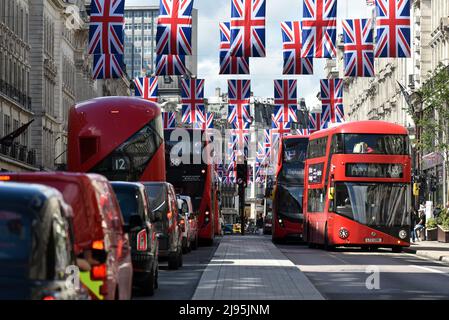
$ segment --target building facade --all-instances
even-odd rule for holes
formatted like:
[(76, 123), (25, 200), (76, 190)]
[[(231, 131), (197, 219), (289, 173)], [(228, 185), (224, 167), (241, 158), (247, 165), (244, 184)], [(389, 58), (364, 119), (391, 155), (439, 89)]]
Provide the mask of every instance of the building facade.
[(15, 139), (12, 147), (0, 145), (0, 170), (16, 171), (27, 170), (47, 170), (64, 169), (66, 162), (68, 116), (69, 108), (78, 102), (103, 95), (129, 95), (129, 83), (126, 79), (93, 81), (91, 77), (92, 57), (87, 54), (88, 28), (88, 7), (83, 0), (7, 0), (0, 3), (0, 90), (0, 138), (9, 134), (29, 121), (34, 120), (29, 129)]
[[(30, 90), (30, 77), (31, 65), (30, 56), (31, 52), (29, 28), (28, 22), (30, 14), (29, 0), (1, 0), (0, 5), (0, 138), (5, 136), (32, 120), (34, 115)], [(15, 139), (13, 145), (0, 145), (0, 171), (13, 171), (33, 170), (36, 163), (36, 153), (31, 140), (30, 131), (26, 131)]]

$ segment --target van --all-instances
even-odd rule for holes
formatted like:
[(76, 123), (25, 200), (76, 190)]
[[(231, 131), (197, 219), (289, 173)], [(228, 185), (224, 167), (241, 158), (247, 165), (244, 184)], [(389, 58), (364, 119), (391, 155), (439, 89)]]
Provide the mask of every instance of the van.
[(168, 259), (168, 265), (169, 269), (177, 269), (182, 266), (183, 262), (182, 249), (182, 234), (184, 231), (182, 226), (178, 209), (177, 200), (174, 188), (170, 183), (164, 182), (145, 182), (144, 184), (149, 200), (150, 210), (159, 222), (156, 223), (156, 228), (158, 233), (159, 249), (159, 259)]
[(81, 281), (88, 289), (93, 299), (104, 300), (130, 300), (132, 295), (132, 274), (131, 251), (128, 236), (123, 229), (123, 220), (118, 202), (110, 184), (106, 178), (100, 175), (92, 174), (55, 172), (51, 173), (39, 172), (35, 173), (9, 173), (0, 175), (0, 181), (14, 181), (22, 183), (35, 183), (52, 187), (61, 192), (66, 203), (71, 206), (74, 214), (74, 230), (75, 252), (78, 257), (82, 257), (88, 260), (92, 266), (90, 272), (81, 272)]
[(90, 299), (87, 291), (76, 283), (68, 281), (77, 269), (77, 263), (74, 250), (72, 226), (72, 215), (71, 208), (65, 203), (61, 194), (56, 189), (38, 185), (28, 185), (12, 183), (0, 183), (0, 300), (85, 300)]

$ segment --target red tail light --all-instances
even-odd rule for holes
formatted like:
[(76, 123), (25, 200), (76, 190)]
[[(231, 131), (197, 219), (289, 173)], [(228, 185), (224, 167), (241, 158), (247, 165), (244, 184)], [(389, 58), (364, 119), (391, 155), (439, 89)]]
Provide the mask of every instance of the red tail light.
[(53, 296), (46, 296), (41, 299), (43, 300), (55, 300), (57, 299)]
[(147, 234), (146, 230), (141, 230), (137, 235), (137, 250), (140, 251), (146, 251), (147, 249)]
[(105, 249), (104, 240), (97, 240), (92, 243), (92, 249), (99, 250), (103, 250)]
[(91, 271), (92, 279), (95, 280), (102, 280), (106, 278), (107, 276), (107, 269), (106, 264), (100, 264), (102, 265), (94, 266), (93, 266)]

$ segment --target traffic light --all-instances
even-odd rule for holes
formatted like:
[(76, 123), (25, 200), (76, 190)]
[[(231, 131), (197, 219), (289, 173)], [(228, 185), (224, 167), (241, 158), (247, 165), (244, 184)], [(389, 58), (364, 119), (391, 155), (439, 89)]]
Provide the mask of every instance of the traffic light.
[(248, 167), (246, 159), (245, 162), (242, 164), (237, 164), (237, 183), (240, 185), (242, 185), (246, 186), (248, 177)]
[(418, 183), (414, 183), (413, 186), (413, 195), (415, 196), (419, 196), (420, 186), (420, 184)]

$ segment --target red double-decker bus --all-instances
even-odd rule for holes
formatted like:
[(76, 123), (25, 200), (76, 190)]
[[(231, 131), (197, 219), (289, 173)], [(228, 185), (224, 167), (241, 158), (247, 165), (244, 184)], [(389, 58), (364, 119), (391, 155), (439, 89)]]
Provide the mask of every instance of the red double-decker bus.
[(198, 220), (198, 236), (201, 243), (208, 245), (212, 244), (216, 233), (218, 220), (217, 199), (217, 190), (214, 176), (215, 172), (210, 153), (207, 149), (209, 145), (206, 130), (196, 129), (187, 129), (179, 128), (177, 129), (166, 129), (164, 133), (165, 139), (165, 154), (167, 173), (167, 182), (170, 182), (175, 188), (177, 194), (181, 195), (190, 196), (193, 206), (194, 212)]
[(283, 137), (280, 143), (273, 201), (272, 236), (273, 243), (279, 242), (287, 240), (303, 240), (303, 219), (304, 221), (303, 208), (304, 178), (304, 168), (307, 151), (308, 141), (308, 136), (293, 135), (295, 136), (287, 136)]
[(157, 105), (140, 98), (124, 97), (102, 97), (80, 103), (71, 108), (69, 116), (68, 139), (68, 170), (75, 172), (90, 172), (102, 174), (112, 181), (165, 181), (165, 158), (161, 110)]
[(380, 247), (388, 247), (397, 252), (410, 245), (411, 177), (411, 166), (410, 145), (407, 131), (403, 126), (381, 121), (363, 121), (343, 124), (314, 133), (310, 136), (305, 171), (306, 172), (304, 206), (306, 210), (304, 237), (311, 247), (321, 245), (330, 250), (337, 246), (352, 246), (367, 249), (376, 249)]

